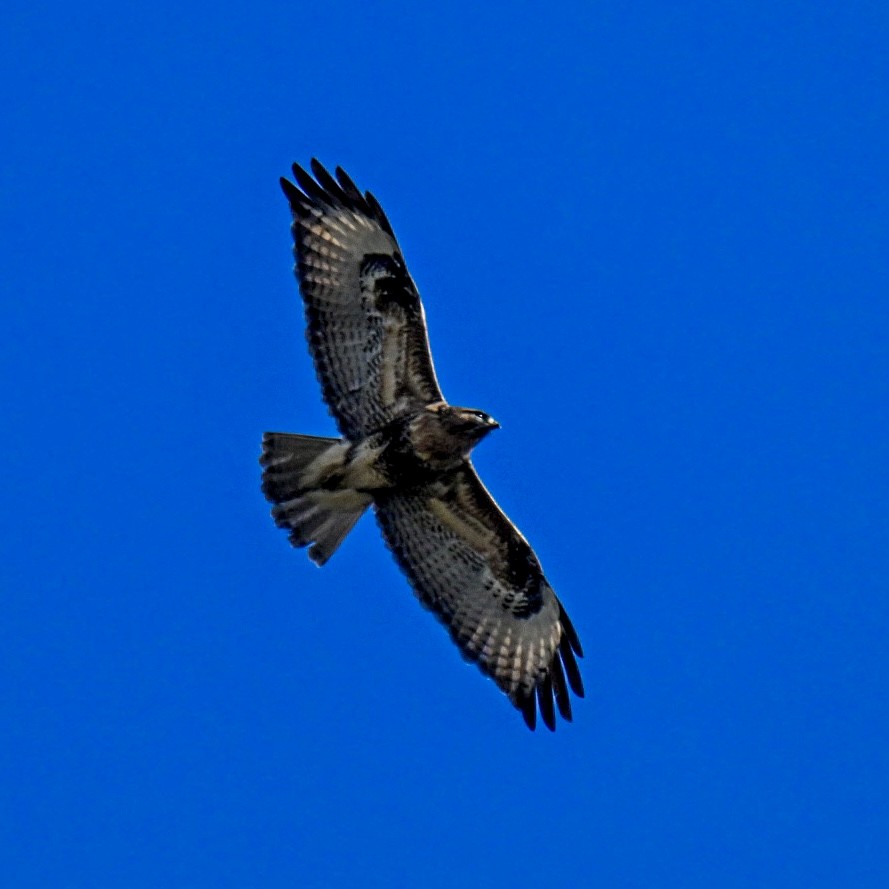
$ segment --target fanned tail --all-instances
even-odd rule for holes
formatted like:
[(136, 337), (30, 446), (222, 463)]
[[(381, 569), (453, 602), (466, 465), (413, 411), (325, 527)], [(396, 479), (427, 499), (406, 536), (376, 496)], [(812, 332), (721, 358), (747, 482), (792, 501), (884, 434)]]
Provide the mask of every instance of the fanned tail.
[(277, 525), (290, 531), (290, 542), (297, 547), (310, 546), (308, 555), (316, 564), (323, 565), (336, 550), (371, 502), (370, 496), (348, 489), (339, 489), (327, 484), (342, 465), (348, 448), (348, 443), (340, 439), (285, 433), (264, 433), (260, 463), (263, 467), (262, 490), (268, 500), (274, 504), (272, 515)]

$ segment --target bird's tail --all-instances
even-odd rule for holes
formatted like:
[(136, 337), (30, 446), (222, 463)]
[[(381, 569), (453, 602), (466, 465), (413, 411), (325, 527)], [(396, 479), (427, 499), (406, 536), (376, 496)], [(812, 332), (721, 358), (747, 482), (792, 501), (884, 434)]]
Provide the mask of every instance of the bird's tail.
[(285, 433), (264, 433), (260, 461), (263, 468), (262, 491), (273, 505), (272, 516), (279, 527), (289, 529), (291, 543), (298, 547), (310, 546), (308, 556), (318, 565), (324, 564), (338, 547), (371, 502), (370, 496), (350, 489), (336, 488), (336, 472), (343, 466), (350, 443), (339, 439)]

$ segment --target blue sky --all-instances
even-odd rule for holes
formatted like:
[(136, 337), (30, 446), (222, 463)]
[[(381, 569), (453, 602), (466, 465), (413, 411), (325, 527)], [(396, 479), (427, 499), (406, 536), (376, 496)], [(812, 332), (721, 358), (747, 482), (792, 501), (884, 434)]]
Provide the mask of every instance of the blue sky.
[[(0, 622), (0, 879), (11, 887), (596, 885), (613, 887), (886, 886), (889, 806), (887, 397), (889, 393), (888, 11), (883, 3), (315, 4), (102, 4), (7, 4), (0, 31), (3, 335), (3, 618)], [(425, 302), (439, 377), (448, 399), (488, 409), (504, 427), (480, 447), (475, 461), (488, 486), (533, 544), (584, 641), (587, 697), (555, 735), (529, 732), (495, 687), (462, 662), (439, 626), (419, 608), (368, 518), (322, 571), (286, 544), (259, 492), (258, 441), (266, 428), (332, 434), (305, 349), (280, 174), (313, 156), (345, 168), (386, 207)]]

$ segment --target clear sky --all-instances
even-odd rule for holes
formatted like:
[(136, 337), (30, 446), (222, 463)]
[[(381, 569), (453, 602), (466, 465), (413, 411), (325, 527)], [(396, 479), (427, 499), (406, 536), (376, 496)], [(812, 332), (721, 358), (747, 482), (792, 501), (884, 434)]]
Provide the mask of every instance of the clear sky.
[[(257, 887), (419, 886), (788, 887), (889, 885), (889, 427), (889, 66), (889, 7), (880, 2), (500, 3), (63, 3), (14, 0), (0, 14), (3, 448), (0, 675), (0, 884), (12, 887)], [(287, 545), (259, 491), (258, 445), (264, 429), (333, 434), (306, 352), (280, 174), (313, 156), (344, 168), (385, 206), (425, 302), (438, 374), (448, 399), (488, 410), (503, 425), (476, 453), (481, 476), (533, 545), (584, 641), (587, 700), (576, 703), (574, 724), (532, 734), (492, 684), (462, 662), (442, 629), (417, 605), (368, 516), (323, 570)]]

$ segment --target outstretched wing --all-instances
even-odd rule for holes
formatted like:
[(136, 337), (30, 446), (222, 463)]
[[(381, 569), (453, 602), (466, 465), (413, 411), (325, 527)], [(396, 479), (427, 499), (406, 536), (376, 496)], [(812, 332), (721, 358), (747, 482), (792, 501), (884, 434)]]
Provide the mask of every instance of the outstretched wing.
[(409, 274), (390, 225), (377, 200), (368, 192), (363, 195), (339, 166), (335, 178), (314, 158), (311, 163), (314, 178), (297, 164), (292, 165), (296, 185), (283, 178), (281, 184), (293, 214), (292, 228), (297, 276), (306, 311), (307, 337), (324, 398), (342, 433), (351, 440), (362, 437), (405, 412), (442, 399), (430, 355), (423, 310), (419, 294)]
[(574, 655), (582, 656), (581, 646), (569, 618), (543, 574), (539, 562), (525, 539), (499, 508), (468, 463), (444, 481), (412, 493), (396, 493), (377, 500), (376, 512), (384, 537), (421, 601), (445, 624), (465, 659), (475, 663), (506, 693), (532, 730), (535, 726), (537, 706), (548, 728), (555, 729), (555, 704), (565, 720), (571, 720), (570, 688), (581, 698), (584, 690)]

